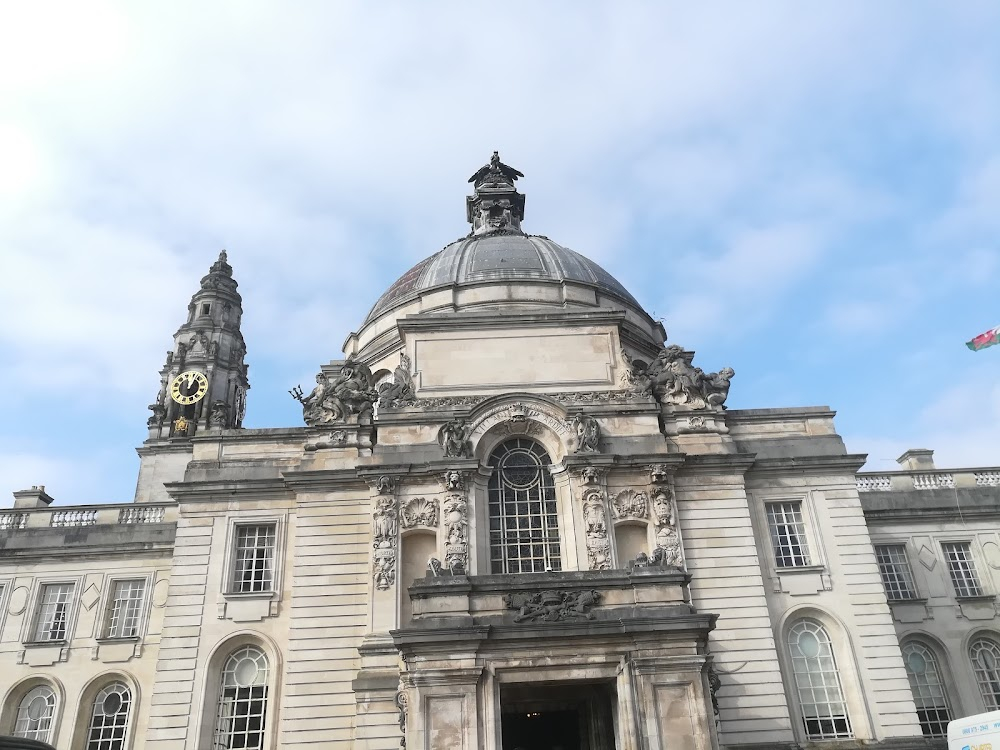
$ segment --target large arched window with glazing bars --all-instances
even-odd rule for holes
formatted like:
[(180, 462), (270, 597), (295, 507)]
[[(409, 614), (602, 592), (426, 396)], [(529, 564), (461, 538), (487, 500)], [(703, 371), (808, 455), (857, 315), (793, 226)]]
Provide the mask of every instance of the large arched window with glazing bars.
[(555, 488), (549, 468), (551, 461), (543, 447), (532, 439), (516, 438), (504, 442), (494, 450), (489, 459), (489, 464), (493, 470), (488, 484), (488, 503), (491, 569), (492, 573), (513, 573), (555, 571), (561, 570), (561, 556)]
[(910, 640), (904, 643), (901, 650), (907, 674), (921, 726), (924, 735), (930, 737), (945, 737), (947, 733), (947, 726), (951, 718), (945, 680), (936, 655), (930, 647), (917, 641)]
[(1000, 646), (994, 638), (983, 635), (973, 639), (969, 648), (969, 654), (983, 701), (986, 711), (1000, 710)]

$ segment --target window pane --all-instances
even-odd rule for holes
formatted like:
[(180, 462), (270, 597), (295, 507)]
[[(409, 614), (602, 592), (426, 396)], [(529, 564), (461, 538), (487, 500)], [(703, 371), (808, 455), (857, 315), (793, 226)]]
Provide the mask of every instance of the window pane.
[(268, 687), (268, 665), (266, 657), (261, 650), (251, 645), (239, 649), (231, 655), (224, 666), (213, 746), (213, 750), (258, 750), (263, 747)]
[(800, 502), (794, 502), (766, 503), (766, 510), (771, 539), (774, 550), (776, 565), (780, 567), (810, 566), (810, 561)]
[(561, 571), (561, 554), (554, 483), (548, 468), (551, 462), (548, 455), (540, 445), (532, 440), (520, 438), (505, 442), (494, 451), (489, 460), (493, 472), (489, 481), (489, 504), (491, 571), (497, 573)]
[(145, 587), (145, 581), (141, 579), (116, 581), (109, 602), (105, 635), (108, 638), (124, 638), (135, 637), (138, 633), (138, 627)]
[(979, 596), (983, 594), (973, 560), (970, 542), (958, 542), (956, 543), (943, 543), (942, 547), (951, 577), (957, 596)]
[(241, 526), (237, 527), (233, 591), (239, 593), (261, 592), (272, 591), (276, 529), (275, 524), (263, 524), (265, 525)]
[(1000, 710), (1000, 647), (993, 641), (985, 638), (981, 638), (974, 641), (970, 646), (970, 654), (980, 691), (987, 711)]
[(49, 742), (56, 700), (54, 691), (47, 686), (38, 686), (27, 693), (19, 704), (14, 730), (14, 736), (24, 738)]
[(33, 636), (33, 641), (58, 641), (65, 640), (67, 636), (67, 622), (70, 596), (73, 588), (72, 584), (47, 584), (42, 587), (37, 606), (35, 625)]
[(915, 598), (916, 592), (904, 545), (876, 545), (875, 550), (877, 562), (888, 600), (903, 600)]
[(804, 728), (809, 739), (852, 738), (853, 734), (845, 703), (838, 670), (828, 634), (819, 623), (804, 619), (796, 624), (788, 632), (788, 645)]
[(933, 652), (922, 644), (915, 642), (909, 642), (902, 647), (902, 654), (918, 715), (924, 735), (930, 737), (945, 737), (947, 733), (947, 725), (951, 718), (946, 696), (945, 686)]
[(102, 689), (95, 698), (90, 721), (86, 750), (124, 750), (131, 703), (131, 694), (125, 683), (117, 682)]

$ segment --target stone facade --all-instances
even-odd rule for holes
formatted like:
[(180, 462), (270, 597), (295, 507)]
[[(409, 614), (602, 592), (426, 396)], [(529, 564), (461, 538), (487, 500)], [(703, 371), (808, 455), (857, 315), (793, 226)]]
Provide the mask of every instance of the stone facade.
[[(948, 665), (952, 714), (981, 709), (954, 625), (974, 621), (977, 634), (992, 629), (996, 539), (995, 490), (984, 488), (979, 531), (940, 515), (924, 518), (908, 496), (872, 492), (856, 474), (865, 457), (847, 453), (827, 408), (725, 410), (733, 370), (702, 371), (690, 350), (664, 344), (664, 329), (603, 269), (547, 239), (522, 233), (525, 201), (513, 184), (521, 174), (495, 159), (475, 175), (467, 210), (473, 233), (415, 267), (386, 292), (344, 347), (345, 358), (322, 366), (314, 389), (294, 388), (306, 426), (243, 430), (241, 400), (248, 386), (235, 283), (224, 256), (205, 277), (164, 369), (132, 505), (59, 508), (41, 487), (16, 493), (15, 509), (0, 514), (0, 656), (5, 662), (0, 733), (26, 733), (61, 747), (90, 748), (102, 731), (112, 738), (103, 748), (313, 748), (495, 750), (520, 746), (634, 750), (798, 747), (831, 738), (841, 747), (926, 747), (898, 638), (920, 632)], [(972, 541), (984, 575), (979, 595), (951, 601), (922, 550), (964, 534)], [(901, 539), (914, 556), (918, 598), (888, 602), (872, 543)], [(180, 378), (191, 367), (205, 376), (207, 395), (198, 396), (199, 377)], [(183, 403), (168, 400), (178, 377)]]

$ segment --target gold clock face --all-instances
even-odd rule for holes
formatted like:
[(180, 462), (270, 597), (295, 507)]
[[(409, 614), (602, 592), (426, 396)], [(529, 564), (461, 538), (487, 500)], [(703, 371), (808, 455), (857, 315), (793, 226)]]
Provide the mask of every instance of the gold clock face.
[(183, 405), (193, 404), (201, 400), (208, 392), (208, 379), (204, 374), (198, 371), (186, 371), (179, 374), (170, 382), (170, 396), (176, 402)]

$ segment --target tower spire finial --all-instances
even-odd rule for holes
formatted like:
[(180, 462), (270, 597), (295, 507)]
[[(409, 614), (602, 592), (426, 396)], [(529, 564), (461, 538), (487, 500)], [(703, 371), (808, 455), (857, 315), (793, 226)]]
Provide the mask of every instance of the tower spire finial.
[(517, 191), (514, 183), (523, 173), (501, 162), (498, 151), (494, 151), (489, 163), (481, 168), (468, 179), (474, 186), (474, 196), (467, 196), (467, 219), (472, 225), (472, 235), (493, 233), (521, 233), (520, 223), (524, 215), (525, 196)]

